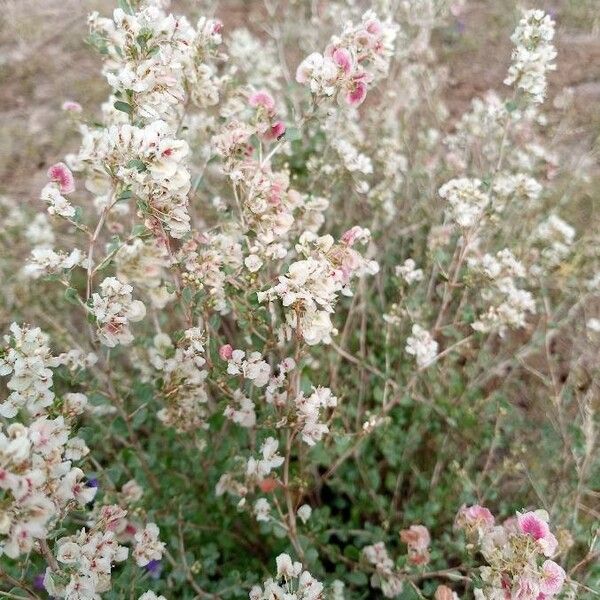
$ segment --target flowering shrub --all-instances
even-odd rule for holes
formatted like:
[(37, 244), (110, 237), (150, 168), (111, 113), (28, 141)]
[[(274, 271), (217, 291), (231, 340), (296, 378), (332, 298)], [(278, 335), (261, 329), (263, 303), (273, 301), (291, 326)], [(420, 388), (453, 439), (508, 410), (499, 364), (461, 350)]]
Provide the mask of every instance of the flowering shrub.
[(98, 116), (69, 98), (61, 106), (81, 135), (80, 147), (49, 168), (35, 213), (3, 197), (4, 239), (29, 248), (26, 260), (7, 255), (0, 353), (0, 548), (3, 595), (10, 598), (133, 599), (235, 598), (297, 600), (388, 598), (527, 600), (594, 597), (600, 590), (597, 433), (600, 270), (596, 228), (577, 221), (568, 206), (593, 173), (569, 168), (569, 146), (560, 138), (572, 115), (564, 95), (549, 103), (548, 73), (555, 68), (554, 20), (541, 10), (524, 10), (515, 23), (514, 49), (504, 88), (478, 97), (464, 114), (453, 117), (442, 101), (447, 74), (436, 57), (436, 37), (463, 6), (435, 0), (383, 2), (364, 12), (353, 2), (328, 2), (318, 9), (290, 2), (287, 16), (266, 1), (269, 22), (263, 39), (242, 28), (229, 31), (218, 19), (171, 14), (168, 0), (121, 0), (111, 16), (89, 15), (90, 43), (99, 50), (110, 95)]

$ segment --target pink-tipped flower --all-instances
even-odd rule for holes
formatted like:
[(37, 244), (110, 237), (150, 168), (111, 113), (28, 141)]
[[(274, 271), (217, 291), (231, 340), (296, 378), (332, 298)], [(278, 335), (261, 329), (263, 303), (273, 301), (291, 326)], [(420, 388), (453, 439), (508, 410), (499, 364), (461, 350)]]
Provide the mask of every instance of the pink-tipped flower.
[(365, 100), (367, 93), (367, 85), (365, 81), (361, 79), (354, 81), (351, 88), (348, 92), (346, 96), (346, 102), (351, 106), (355, 107), (360, 105)]
[(409, 528), (401, 531), (400, 536), (401, 540), (414, 551), (421, 552), (425, 551), (429, 547), (431, 539), (428, 529), (422, 525), (411, 525)]
[(561, 590), (566, 578), (566, 574), (562, 567), (553, 561), (551, 560), (546, 560), (542, 566), (542, 571), (540, 581), (540, 591), (546, 596), (552, 596), (558, 594)]
[(220, 20), (214, 19), (211, 24), (212, 33), (219, 34), (222, 32), (223, 28), (223, 24)]
[(353, 246), (358, 239), (365, 244), (370, 238), (370, 231), (360, 226), (354, 226), (342, 234), (340, 241), (348, 246)]
[(262, 107), (270, 114), (274, 112), (275, 106), (275, 102), (272, 96), (268, 92), (264, 90), (260, 90), (251, 94), (249, 98), (249, 105), (254, 108)]
[(519, 530), (521, 533), (529, 535), (535, 539), (536, 541), (542, 539), (550, 533), (548, 523), (537, 514), (534, 512), (527, 512), (522, 514), (518, 514), (517, 519)]
[(547, 521), (541, 517), (538, 512), (529, 512), (517, 515), (517, 520), (519, 531), (524, 534), (530, 536), (537, 542), (545, 556), (549, 557), (553, 555), (557, 549), (558, 543), (556, 538), (550, 531)]
[(430, 559), (428, 548), (431, 540), (428, 529), (422, 525), (411, 525), (409, 528), (400, 532), (400, 536), (402, 541), (407, 544), (408, 548), (409, 561), (415, 565), (424, 565), (428, 563)]
[(264, 135), (265, 139), (270, 140), (277, 140), (281, 138), (285, 134), (286, 128), (285, 124), (281, 121), (277, 121), (271, 125)]
[(74, 101), (68, 100), (62, 104), (62, 110), (69, 112), (76, 113), (81, 113), (82, 111), (82, 106), (78, 103)]
[(334, 50), (332, 54), (332, 58), (336, 65), (341, 68), (345, 75), (348, 76), (352, 70), (353, 66), (353, 62), (352, 57), (349, 51), (343, 48), (339, 48)]
[(49, 168), (47, 174), (50, 180), (59, 184), (59, 187), (61, 194), (69, 194), (75, 191), (75, 182), (72, 173), (65, 163), (60, 162), (54, 165)]
[(231, 359), (233, 353), (233, 349), (231, 345), (230, 344), (226, 344), (222, 346), (221, 346), (219, 350), (219, 355), (221, 359), (227, 361)]

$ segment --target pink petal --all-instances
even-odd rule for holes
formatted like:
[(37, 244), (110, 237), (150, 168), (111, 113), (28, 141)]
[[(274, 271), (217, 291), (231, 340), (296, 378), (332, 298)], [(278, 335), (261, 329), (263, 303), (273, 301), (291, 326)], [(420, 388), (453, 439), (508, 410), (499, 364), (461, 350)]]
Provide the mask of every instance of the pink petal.
[(558, 594), (561, 590), (565, 580), (566, 574), (562, 567), (553, 561), (547, 559), (542, 566), (542, 573), (540, 581), (540, 589), (543, 594), (550, 596)]
[(343, 48), (338, 48), (333, 52), (332, 57), (333, 61), (344, 71), (345, 75), (349, 75), (352, 69), (352, 57), (349, 51)]
[(536, 541), (546, 537), (549, 533), (549, 528), (547, 523), (541, 519), (533, 512), (528, 512), (517, 516), (519, 530), (523, 533), (529, 535), (535, 539)]
[(352, 90), (347, 93), (346, 99), (347, 103), (352, 106), (358, 106), (365, 100), (367, 93), (367, 86), (365, 82), (361, 81), (355, 82)]
[(54, 165), (49, 168), (47, 174), (50, 180), (59, 184), (60, 192), (63, 194), (69, 194), (75, 191), (75, 185), (74, 178), (69, 168), (63, 163), (61, 162)]
[(264, 135), (265, 138), (271, 140), (281, 138), (285, 134), (286, 128), (285, 124), (280, 121), (276, 121)]

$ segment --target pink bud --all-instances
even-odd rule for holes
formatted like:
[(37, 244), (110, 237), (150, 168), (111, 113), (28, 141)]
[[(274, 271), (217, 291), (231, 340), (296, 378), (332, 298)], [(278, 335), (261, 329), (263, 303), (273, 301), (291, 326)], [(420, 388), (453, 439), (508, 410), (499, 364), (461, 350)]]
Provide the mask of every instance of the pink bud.
[(270, 140), (279, 139), (285, 134), (286, 128), (285, 124), (281, 121), (277, 121), (271, 125), (270, 129), (268, 129), (264, 136), (266, 139)]
[(231, 345), (230, 344), (226, 344), (222, 346), (221, 346), (219, 350), (219, 355), (221, 359), (227, 361), (231, 359), (233, 353), (233, 349)]
[(69, 168), (63, 163), (61, 162), (54, 165), (49, 168), (47, 174), (50, 180), (59, 184), (60, 192), (63, 194), (69, 194), (75, 191), (75, 184), (73, 176)]
[(213, 20), (212, 25), (212, 33), (216, 33), (217, 34), (221, 33), (221, 32), (223, 28), (223, 23), (219, 20)]

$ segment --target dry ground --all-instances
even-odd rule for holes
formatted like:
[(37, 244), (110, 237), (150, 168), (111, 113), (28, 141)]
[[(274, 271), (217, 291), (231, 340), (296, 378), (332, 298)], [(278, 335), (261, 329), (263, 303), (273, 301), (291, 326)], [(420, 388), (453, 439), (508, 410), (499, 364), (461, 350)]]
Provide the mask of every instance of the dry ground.
[[(24, 201), (35, 200), (44, 182), (47, 167), (76, 146), (77, 140), (59, 108), (65, 99), (75, 99), (92, 112), (107, 95), (107, 88), (99, 72), (101, 65), (98, 55), (85, 44), (87, 13), (95, 9), (106, 15), (117, 2), (110, 0), (0, 0), (2, 19), (0, 26), (0, 193)], [(442, 58), (450, 67), (451, 78), (446, 100), (454, 114), (461, 113), (472, 97), (494, 87), (500, 87), (510, 55), (509, 35), (514, 22), (515, 0), (467, 0), (467, 10), (454, 25), (454, 29), (440, 35), (437, 40)], [(585, 135), (589, 144), (600, 132), (600, 0), (552, 0), (532, 4), (552, 11), (558, 22), (559, 69), (552, 79), (554, 91), (566, 85), (573, 87), (582, 116), (582, 130), (573, 132), (575, 138)], [(215, 11), (228, 28), (242, 24), (259, 30), (263, 6), (261, 0), (224, 0), (216, 3)], [(199, 0), (174, 0), (174, 10), (197, 12), (204, 3)]]

